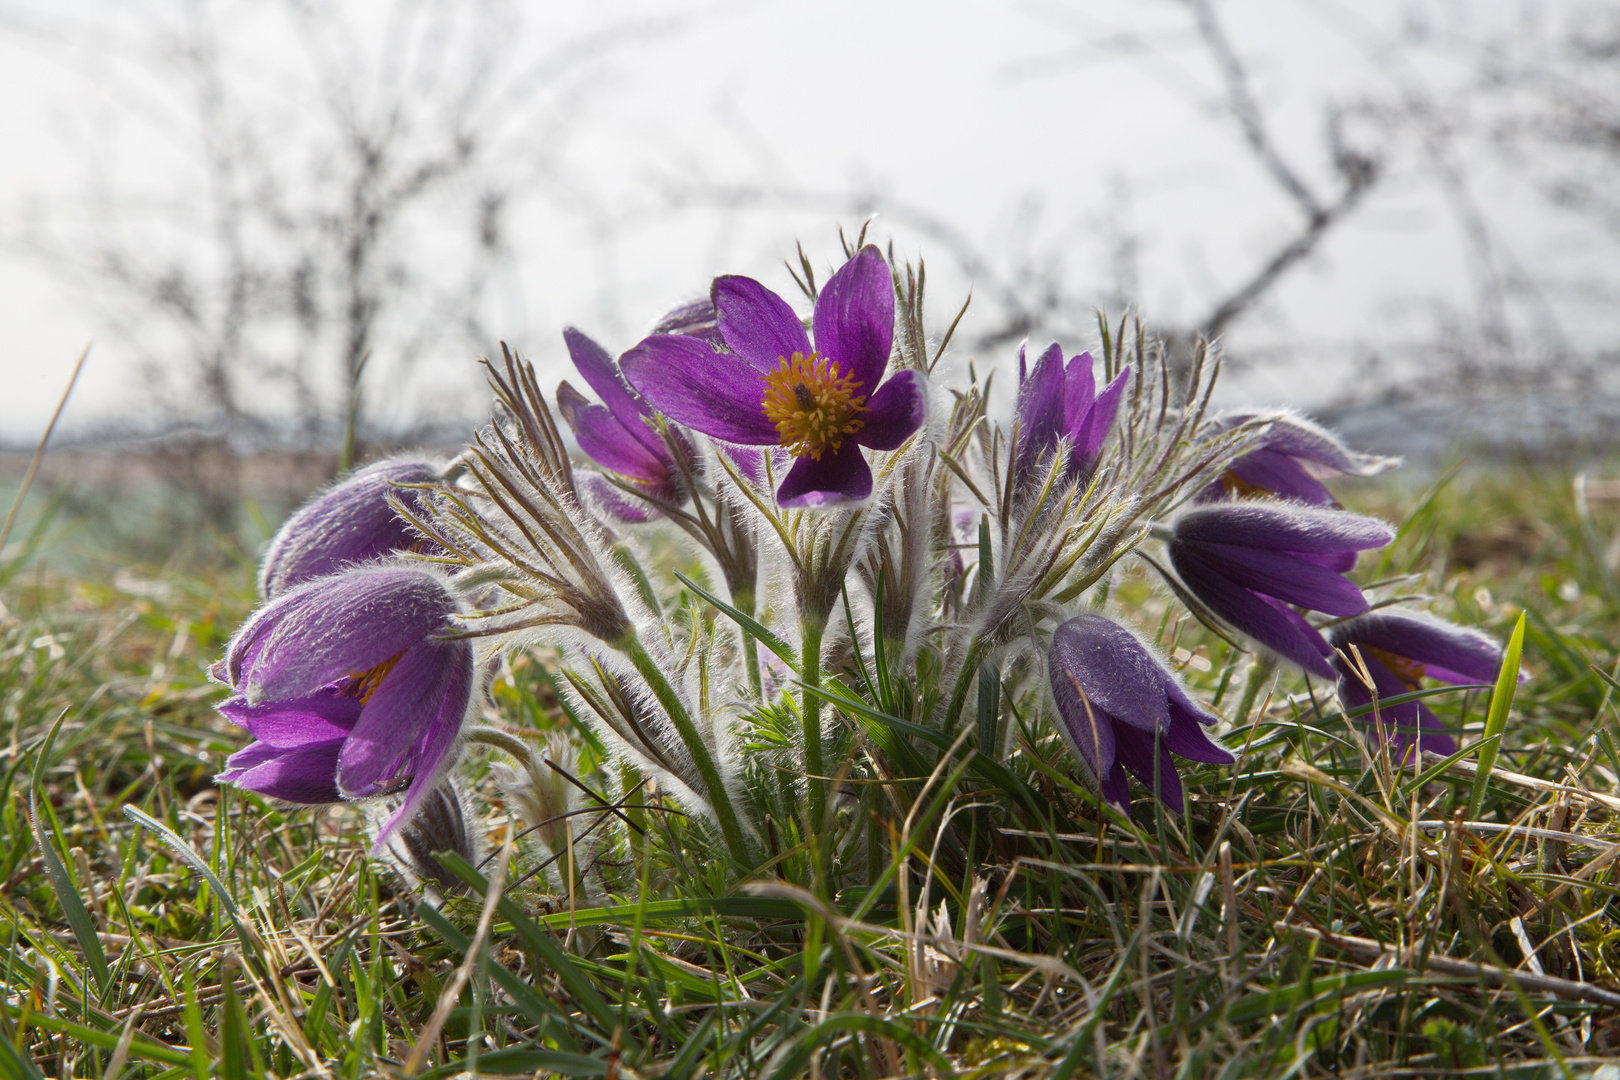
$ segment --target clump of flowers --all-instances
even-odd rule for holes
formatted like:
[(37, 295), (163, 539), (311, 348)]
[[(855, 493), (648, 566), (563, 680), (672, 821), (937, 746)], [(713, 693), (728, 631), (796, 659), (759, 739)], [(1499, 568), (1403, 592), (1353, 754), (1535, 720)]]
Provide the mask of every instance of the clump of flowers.
[[(478, 775), (493, 779), (541, 871), (566, 855), (569, 871), (542, 877), (593, 896), (657, 885), (654, 850), (735, 880), (761, 869), (829, 887), (871, 883), (899, 834), (882, 823), (951, 766), (982, 782), (978, 813), (994, 827), (1060, 833), (1166, 810), (1188, 816), (1241, 751), (1226, 714), (1199, 698), (1170, 663), (1171, 650), (1118, 601), (1116, 586), (1149, 567), (1213, 631), (1258, 653), (1250, 689), (1280, 661), (1335, 683), (1345, 708), (1396, 749), (1451, 750), (1455, 741), (1420, 701), (1378, 705), (1433, 681), (1473, 685), (1490, 680), (1502, 654), (1484, 635), (1399, 610), (1352, 578), (1359, 554), (1392, 542), (1388, 524), (1342, 510), (1324, 480), (1377, 473), (1393, 462), (1356, 453), (1323, 429), (1288, 412), (1209, 412), (1220, 359), (1205, 346), (1177, 379), (1152, 341), (1104, 324), (1095, 352), (1018, 348), (1018, 388), (1008, 416), (993, 409), (986, 380), (952, 386), (936, 369), (949, 341), (929, 341), (919, 272), (858, 241), (820, 287), (806, 260), (798, 306), (754, 279), (727, 275), (618, 354), (572, 327), (563, 336), (587, 393), (564, 381), (549, 402), (531, 366), (509, 351), (488, 364), (496, 411), (448, 471), (421, 459), (386, 462), (332, 488), (286, 524), (264, 560), (265, 606), (237, 633), (215, 675), (232, 690), (219, 710), (254, 736), (218, 778), (286, 803), (358, 803), (372, 819), (377, 843), (410, 880), (453, 886), (431, 863), (435, 843), (470, 860), (482, 848), (467, 792)], [(545, 664), (567, 724), (546, 734), (522, 729), (491, 685), (515, 656)], [(1030, 756), (1067, 745), (1080, 798), (1051, 799)], [(458, 767), (472, 747), (512, 759), (482, 773)], [(964, 813), (959, 853), (972, 852), (978, 826)]]

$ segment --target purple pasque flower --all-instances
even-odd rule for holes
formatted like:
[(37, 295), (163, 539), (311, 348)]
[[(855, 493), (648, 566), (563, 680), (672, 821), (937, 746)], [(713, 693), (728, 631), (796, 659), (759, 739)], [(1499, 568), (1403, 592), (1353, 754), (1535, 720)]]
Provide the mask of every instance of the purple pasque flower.
[(1112, 426), (1131, 368), (1125, 367), (1098, 395), (1090, 352), (1073, 357), (1065, 368), (1061, 348), (1056, 342), (1047, 348), (1026, 377), (1025, 346), (1019, 345), (1020, 382), (1016, 407), (1017, 445), (1012, 466), (1015, 484), (1022, 484), (1034, 475), (1037, 464), (1055, 449), (1060, 439), (1067, 440), (1069, 456), (1065, 471), (1068, 479), (1084, 479), (1090, 475)]
[(1318, 630), (1293, 609), (1292, 605), (1336, 616), (1353, 616), (1369, 607), (1359, 588), (1342, 575), (1355, 565), (1358, 551), (1380, 547), (1394, 540), (1394, 531), (1381, 521), (1337, 510), (1269, 500), (1214, 503), (1185, 510), (1172, 524), (1168, 547), (1172, 566), (1189, 591), (1220, 618), (1277, 655), (1323, 677), (1334, 679), (1336, 672), (1328, 660), (1333, 651)]
[(311, 499), (285, 522), (274, 537), (260, 567), (259, 590), (266, 599), (274, 599), (294, 587), (351, 565), (368, 562), (421, 543), (421, 538), (387, 501), (391, 494), (407, 507), (416, 507), (418, 491), (396, 485), (429, 482), (440, 478), (441, 466), (421, 458), (400, 457), (379, 462), (358, 471)]
[(1223, 474), (1197, 494), (1196, 502), (1211, 502), (1225, 499), (1274, 496), (1320, 506), (1338, 507), (1339, 503), (1321, 481), (1338, 475), (1372, 476), (1400, 464), (1400, 459), (1359, 453), (1347, 447), (1335, 434), (1305, 418), (1285, 411), (1270, 416), (1244, 411), (1211, 419), (1210, 432), (1217, 435), (1258, 419), (1269, 420), (1269, 426), (1261, 437), (1257, 448), (1235, 459)]
[[(1421, 689), (1424, 677), (1455, 685), (1493, 683), (1503, 661), (1503, 648), (1485, 634), (1424, 615), (1394, 610), (1379, 610), (1339, 623), (1328, 630), (1327, 639), (1335, 651), (1331, 661), (1338, 675), (1337, 692), (1347, 710), (1372, 704), (1375, 691), (1379, 702)], [(1358, 717), (1390, 741), (1396, 760), (1402, 760), (1414, 742), (1419, 750), (1449, 755), (1458, 749), (1455, 740), (1443, 731), (1440, 720), (1419, 700), (1390, 706), (1381, 704), (1375, 712)], [(1370, 689), (1360, 669), (1363, 664), (1374, 685)]]
[(222, 714), (251, 733), (256, 741), (231, 756), (217, 779), (288, 802), (318, 804), (404, 792), (403, 801), (378, 833), (377, 848), (416, 811), (448, 766), (471, 701), (474, 665), (470, 641), (447, 636), (463, 606), (438, 574), (410, 566), (384, 563), (305, 583), (263, 606), (236, 634), (212, 674), (235, 692), (217, 708)]
[(1087, 764), (1104, 797), (1127, 811), (1129, 806), (1127, 771), (1152, 791), (1155, 787), (1164, 804), (1179, 813), (1184, 813), (1183, 787), (1172, 754), (1203, 763), (1230, 764), (1237, 759), (1203, 730), (1219, 719), (1194, 703), (1171, 670), (1136, 635), (1104, 616), (1087, 614), (1066, 621), (1054, 632), (1049, 653), (1049, 676), (1063, 734), (1075, 754)]
[(691, 335), (662, 334), (648, 337), (620, 360), (627, 380), (656, 408), (679, 423), (729, 443), (785, 449), (797, 459), (777, 490), (777, 503), (787, 508), (863, 499), (872, 493), (873, 477), (861, 449), (896, 450), (921, 426), (925, 409), (924, 381), (918, 372), (903, 369), (884, 380), (893, 341), (894, 295), (891, 273), (878, 248), (868, 245), (834, 274), (817, 297), (814, 319), (815, 346), (789, 304), (757, 281), (739, 275), (716, 278), (711, 292), (726, 353)]
[[(618, 365), (603, 347), (574, 327), (566, 327), (563, 333), (573, 364), (590, 387), (604, 404), (593, 404), (566, 381), (560, 384), (556, 397), (560, 412), (575, 434), (581, 450), (597, 464), (646, 490), (652, 497), (675, 504), (684, 499), (684, 492), (677, 482), (677, 465), (666, 441), (653, 424), (654, 412), (625, 382)], [(610, 514), (625, 520), (638, 521), (653, 517), (651, 510), (626, 497), (604, 479), (587, 487)]]

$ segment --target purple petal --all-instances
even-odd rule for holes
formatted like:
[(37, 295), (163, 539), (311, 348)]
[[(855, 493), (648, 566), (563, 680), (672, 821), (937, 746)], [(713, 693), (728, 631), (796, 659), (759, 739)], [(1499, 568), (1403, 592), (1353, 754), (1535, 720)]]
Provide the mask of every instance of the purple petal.
[[(1080, 700), (1072, 695), (1082, 693), (1094, 708), (1123, 723), (1150, 732), (1168, 725), (1170, 718), (1167, 686), (1174, 684), (1174, 677), (1134, 634), (1103, 616), (1083, 614), (1065, 622), (1054, 632), (1050, 649), (1053, 689), (1062, 713), (1066, 694), (1072, 702)], [(1064, 681), (1061, 689), (1059, 683), (1060, 672)]]
[(449, 725), (452, 736), (460, 730), (470, 698), (473, 666), (471, 648), (467, 641), (423, 641), (404, 654), (370, 699), (344, 745), (338, 768), (338, 786), (349, 798), (377, 794), (377, 789), (400, 774), (410, 764), (419, 739), (441, 737), (440, 727)]
[(1326, 659), (1333, 651), (1319, 632), (1292, 609), (1242, 588), (1200, 558), (1187, 546), (1172, 543), (1169, 550), (1172, 565), (1187, 587), (1217, 615), (1236, 629), (1277, 654), (1324, 678), (1334, 678), (1333, 669)]
[(1095, 460), (1112, 427), (1132, 369), (1126, 365), (1097, 398), (1089, 414), (1078, 428), (1070, 427), (1076, 453), (1082, 454), (1088, 464)]
[(651, 331), (652, 335), (677, 334), (693, 337), (704, 341), (717, 348), (724, 347), (724, 342), (717, 325), (718, 315), (711, 299), (705, 296), (682, 303), (671, 309), (660, 318)]
[(1245, 484), (1280, 497), (1318, 506), (1338, 506), (1337, 501), (1326, 487), (1309, 473), (1301, 463), (1294, 458), (1270, 449), (1261, 449), (1233, 460), (1228, 471)]
[(660, 484), (668, 480), (667, 452), (655, 455), (605, 407), (587, 402), (566, 381), (559, 386), (556, 396), (560, 412), (573, 431), (582, 451), (596, 463), (616, 473), (651, 484)]
[[(1265, 449), (1312, 463), (1317, 478), (1336, 475), (1373, 476), (1399, 464), (1401, 459), (1362, 454), (1348, 448), (1336, 435), (1306, 418), (1290, 413), (1282, 413), (1272, 419), (1271, 426), (1263, 438)], [(1228, 418), (1234, 425), (1252, 419), (1252, 414)]]
[(412, 781), (400, 806), (381, 827), (372, 850), (373, 854), (379, 854), (395, 831), (411, 820), (443, 778), (445, 772), (454, 762), (452, 751), (458, 740), (470, 687), (471, 664), (470, 659), (466, 669), (467, 677), (466, 690), (462, 691), (458, 700), (456, 686), (446, 698), (446, 706), (415, 748), (410, 762)]
[[(1416, 742), (1420, 751), (1431, 751), (1448, 755), (1457, 749), (1455, 740), (1445, 732), (1441, 721), (1420, 700), (1391, 706), (1381, 704), (1377, 710), (1354, 718), (1357, 722), (1373, 726), (1377, 737), (1390, 740), (1397, 761), (1405, 760), (1407, 748)], [(1342, 705), (1348, 710), (1372, 704), (1373, 698), (1355, 665), (1343, 656), (1334, 656), (1333, 663), (1339, 674), (1338, 692)], [(1362, 661), (1372, 679), (1380, 702), (1408, 693), (1413, 689), (1374, 657), (1363, 654)]]
[(1063, 377), (1063, 429), (1072, 434), (1091, 413), (1095, 404), (1095, 379), (1093, 369), (1093, 358), (1089, 352), (1084, 352), (1069, 361)]
[(422, 570), (398, 566), (356, 570), (302, 586), (267, 606), (263, 617), (249, 624), (259, 638), (237, 684), (251, 704), (305, 697), (345, 676), (368, 671), (443, 628), (457, 608), (457, 602), (437, 576)]
[(649, 403), (676, 422), (718, 438), (749, 445), (776, 445), (779, 440), (778, 432), (762, 407), (765, 389), (761, 373), (738, 355), (716, 352), (698, 339), (667, 334), (646, 339), (621, 357), (621, 366), (629, 381)]
[(1157, 763), (1157, 795), (1164, 805), (1179, 814), (1185, 814), (1185, 809), (1182, 782), (1169, 750), (1164, 747), (1162, 736), (1156, 754), (1153, 734), (1130, 728), (1122, 728), (1116, 732), (1119, 763), (1152, 792), (1155, 787), (1155, 763)]
[(751, 483), (759, 484), (764, 478), (763, 452), (750, 447), (734, 446), (721, 443), (718, 448), (732, 463), (740, 474)]
[(1050, 679), (1061, 722), (1058, 726), (1077, 756), (1084, 761), (1099, 784), (1112, 773), (1116, 757), (1115, 720), (1095, 701), (1091, 700), (1085, 686), (1077, 673), (1054, 662), (1051, 666)]
[(643, 523), (661, 515), (649, 504), (636, 499), (621, 490), (601, 475), (593, 473), (576, 473), (577, 482), (603, 514), (619, 521), (634, 524)]
[(1180, 757), (1199, 762), (1214, 764), (1233, 764), (1236, 760), (1235, 755), (1212, 739), (1205, 729), (1201, 720), (1173, 707), (1171, 724), (1160, 736), (1161, 746)]
[(1116, 767), (1111, 769), (1109, 774), (1098, 779), (1098, 785), (1101, 793), (1106, 800), (1114, 804), (1128, 815), (1130, 807), (1129, 785), (1123, 770)]
[(775, 370), (782, 359), (790, 357), (796, 352), (808, 357), (812, 351), (809, 339), (799, 318), (782, 298), (755, 280), (740, 276), (724, 276), (714, 279), (711, 296), (718, 315), (719, 331), (730, 349), (762, 374)]
[(245, 728), (263, 744), (281, 749), (293, 748), (313, 743), (340, 741), (346, 737), (360, 716), (363, 703), (356, 698), (345, 696), (333, 690), (324, 690), (304, 698), (251, 706), (239, 695), (218, 705), (216, 709), (234, 723)]
[(926, 415), (926, 395), (923, 376), (915, 370), (901, 370), (886, 380), (868, 402), (869, 412), (862, 415), (863, 427), (852, 438), (859, 444), (878, 451), (892, 451), (904, 444), (921, 425)]
[(1329, 640), (1336, 648), (1343, 649), (1350, 643), (1376, 648), (1393, 655), (1419, 662), (1426, 676), (1453, 684), (1493, 683), (1499, 673), (1503, 652), (1496, 642), (1481, 632), (1412, 613), (1396, 611), (1378, 611), (1338, 625), (1330, 631)]
[(610, 354), (601, 346), (574, 327), (565, 327), (563, 333), (572, 360), (576, 368), (613, 416), (633, 438), (637, 439), (650, 454), (660, 457), (665, 453), (664, 443), (645, 423), (652, 410), (631, 391)]
[(1015, 411), (1018, 443), (1011, 469), (1020, 482), (1029, 479), (1042, 458), (1049, 453), (1062, 433), (1064, 410), (1064, 373), (1061, 347), (1055, 342), (1044, 351), (1028, 378), (1020, 384)]
[(341, 743), (334, 742), (281, 751), (256, 742), (227, 759), (227, 768), (216, 779), (270, 797), (293, 803), (313, 805), (331, 804), (342, 801), (335, 782), (336, 765)]
[(279, 529), (263, 561), (259, 581), (261, 595), (271, 600), (296, 586), (331, 573), (347, 565), (365, 562), (411, 547), (420, 537), (397, 513), (387, 500), (392, 493), (408, 505), (415, 504), (416, 492), (394, 489), (393, 484), (427, 482), (437, 478), (438, 468), (425, 460), (386, 461), (362, 470), (309, 501)]
[(869, 392), (878, 384), (889, 362), (894, 324), (894, 289), (892, 275), (878, 248), (868, 244), (834, 274), (821, 290), (816, 303), (813, 324), (817, 352), (835, 362)]
[(777, 491), (777, 505), (787, 508), (814, 507), (864, 499), (870, 495), (873, 487), (873, 476), (859, 445), (852, 440), (846, 440), (837, 451), (824, 451), (819, 461), (807, 455), (798, 458)]
[(1381, 521), (1337, 510), (1270, 501), (1253, 501), (1200, 506), (1186, 511), (1175, 521), (1176, 536), (1187, 541), (1220, 543), (1306, 553), (1336, 553), (1380, 547), (1394, 540), (1394, 531)]
[(1313, 610), (1336, 616), (1352, 616), (1367, 610), (1368, 604), (1359, 587), (1340, 574), (1282, 551), (1259, 549), (1222, 544), (1201, 543), (1191, 546), (1202, 561), (1244, 588)]

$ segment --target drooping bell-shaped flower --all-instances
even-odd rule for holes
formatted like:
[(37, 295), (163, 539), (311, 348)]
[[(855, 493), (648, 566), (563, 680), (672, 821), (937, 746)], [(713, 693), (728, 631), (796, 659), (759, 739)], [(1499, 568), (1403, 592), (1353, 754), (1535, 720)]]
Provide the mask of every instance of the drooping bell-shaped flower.
[(1015, 486), (1023, 486), (1034, 477), (1037, 465), (1056, 449), (1059, 440), (1067, 440), (1069, 457), (1064, 470), (1068, 480), (1082, 480), (1091, 475), (1113, 423), (1131, 370), (1127, 365), (1098, 395), (1091, 354), (1083, 352), (1064, 365), (1061, 347), (1054, 342), (1038, 359), (1032, 373), (1026, 374), (1025, 346), (1019, 348), (1020, 383), (1016, 407), (1017, 444), (1012, 465)]
[(1076, 756), (1085, 762), (1104, 797), (1125, 810), (1130, 806), (1126, 771), (1159, 795), (1164, 804), (1179, 813), (1185, 813), (1182, 783), (1172, 755), (1204, 763), (1231, 764), (1235, 756), (1210, 738), (1204, 729), (1219, 719), (1194, 703), (1171, 670), (1133, 633), (1104, 616), (1087, 614), (1066, 621), (1054, 632), (1049, 652), (1049, 678), (1060, 721), (1059, 728)]
[(1214, 418), (1207, 430), (1216, 435), (1260, 419), (1270, 420), (1257, 448), (1235, 459), (1223, 474), (1199, 493), (1196, 502), (1208, 502), (1234, 498), (1277, 497), (1332, 508), (1340, 505), (1321, 481), (1338, 475), (1371, 477), (1400, 464), (1400, 459), (1359, 453), (1346, 446), (1334, 433), (1301, 416), (1283, 411), (1271, 416), (1247, 411)]
[[(1326, 638), (1335, 651), (1331, 662), (1338, 675), (1337, 691), (1346, 710), (1371, 705), (1375, 694), (1380, 702), (1421, 689), (1425, 677), (1453, 685), (1492, 684), (1504, 659), (1502, 647), (1484, 633), (1423, 615), (1398, 610), (1382, 610), (1365, 614), (1330, 627)], [(1389, 741), (1395, 760), (1403, 760), (1414, 742), (1420, 752), (1430, 751), (1447, 756), (1457, 750), (1456, 742), (1421, 700), (1392, 705), (1383, 705), (1357, 718)]]
[(1220, 618), (1277, 655), (1323, 677), (1336, 677), (1328, 658), (1333, 651), (1319, 632), (1290, 605), (1337, 616), (1353, 616), (1369, 608), (1360, 588), (1342, 575), (1355, 565), (1358, 551), (1380, 547), (1394, 540), (1394, 531), (1381, 521), (1342, 511), (1268, 500), (1214, 503), (1185, 511), (1173, 521), (1168, 546), (1172, 567), (1190, 592)]
[(797, 459), (777, 490), (777, 504), (789, 508), (865, 499), (872, 491), (873, 475), (861, 449), (896, 450), (921, 426), (926, 408), (922, 376), (917, 371), (901, 370), (885, 379), (892, 343), (895, 300), (891, 272), (877, 248), (868, 245), (834, 274), (818, 295), (814, 319), (815, 347), (797, 315), (782, 298), (753, 279), (737, 276), (716, 278), (712, 295), (725, 352), (692, 335), (664, 334), (648, 337), (620, 360), (627, 380), (656, 408), (675, 421), (718, 439), (747, 446), (780, 447)]
[(469, 640), (452, 636), (463, 606), (439, 575), (416, 567), (386, 564), (355, 569), (294, 588), (263, 607), (237, 632), (212, 674), (235, 692), (218, 710), (257, 740), (230, 757), (217, 779), (288, 802), (316, 804), (405, 792), (399, 806), (378, 832), (377, 849), (414, 813), (450, 764), (472, 697), (475, 661)]
[(402, 457), (379, 462), (360, 470), (311, 499), (282, 525), (273, 539), (259, 570), (260, 595), (272, 600), (292, 588), (348, 566), (366, 563), (415, 546), (422, 539), (388, 502), (390, 494), (409, 507), (416, 507), (418, 492), (398, 485), (430, 482), (440, 477), (441, 466), (425, 459)]

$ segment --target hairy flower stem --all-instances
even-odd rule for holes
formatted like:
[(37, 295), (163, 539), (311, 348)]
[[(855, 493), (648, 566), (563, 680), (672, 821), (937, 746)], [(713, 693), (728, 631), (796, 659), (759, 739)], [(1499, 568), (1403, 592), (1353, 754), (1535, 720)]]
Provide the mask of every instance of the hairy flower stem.
[(707, 743), (702, 739), (683, 702), (656, 662), (632, 631), (611, 644), (626, 656), (647, 684), (670, 718), (693, 760), (729, 851), (740, 866), (750, 865), (747, 845), (728, 793), (722, 781)]
[(801, 679), (805, 688), (801, 696), (804, 748), (810, 804), (810, 821), (813, 834), (820, 835), (823, 826), (827, 794), (822, 755), (822, 734), (820, 722), (821, 699), (813, 692), (821, 687), (821, 651), (825, 618), (806, 617), (801, 624)]
[(1276, 658), (1266, 654), (1255, 655), (1249, 667), (1243, 695), (1233, 716), (1234, 725), (1241, 726), (1247, 722), (1250, 711), (1255, 705), (1264, 686), (1269, 683), (1276, 671), (1277, 665)]
[[(762, 686), (756, 640), (746, 629), (738, 628), (741, 635), (744, 664), (747, 670), (750, 689), (755, 700), (762, 699)], [(755, 598), (751, 591), (732, 589), (731, 596), (733, 605), (745, 615), (751, 617), (755, 616)]]

